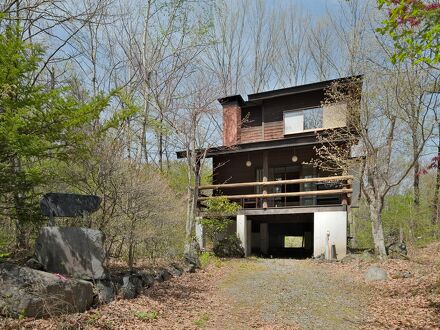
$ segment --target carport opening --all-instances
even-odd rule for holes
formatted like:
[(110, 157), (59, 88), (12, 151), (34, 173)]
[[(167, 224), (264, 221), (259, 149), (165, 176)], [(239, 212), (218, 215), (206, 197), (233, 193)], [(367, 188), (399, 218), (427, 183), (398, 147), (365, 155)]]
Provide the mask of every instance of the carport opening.
[[(282, 215), (259, 217), (252, 217), (252, 252), (258, 255), (277, 258), (294, 258), (301, 259), (313, 257), (313, 239), (314, 235), (313, 214), (294, 214), (292, 215)], [(261, 224), (267, 224), (267, 233), (261, 230)]]

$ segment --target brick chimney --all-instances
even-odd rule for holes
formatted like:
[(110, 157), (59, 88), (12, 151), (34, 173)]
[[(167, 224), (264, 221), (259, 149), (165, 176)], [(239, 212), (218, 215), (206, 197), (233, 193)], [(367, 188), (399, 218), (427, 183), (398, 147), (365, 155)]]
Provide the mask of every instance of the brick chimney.
[(223, 145), (229, 147), (237, 144), (240, 142), (241, 116), (241, 106), (243, 103), (243, 99), (239, 94), (234, 96), (226, 97), (227, 98), (218, 99), (223, 108)]

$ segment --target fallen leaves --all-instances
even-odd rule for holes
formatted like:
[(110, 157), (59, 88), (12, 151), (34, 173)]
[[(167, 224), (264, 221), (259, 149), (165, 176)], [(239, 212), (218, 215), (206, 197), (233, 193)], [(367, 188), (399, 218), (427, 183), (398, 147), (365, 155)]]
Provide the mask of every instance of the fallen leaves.
[[(212, 265), (207, 269), (193, 274), (185, 274), (162, 283), (157, 283), (136, 299), (128, 300), (117, 300), (81, 314), (74, 314), (39, 320), (27, 318), (22, 320), (0, 319), (0, 327), (6, 329), (159, 329), (198, 329), (203, 328), (218, 329), (227, 324), (235, 324), (238, 328), (285, 329), (285, 326), (264, 321), (255, 316), (255, 310), (249, 309), (234, 310), (232, 302), (227, 300), (219, 293), (218, 282), (227, 283), (232, 278), (234, 269), (230, 267), (227, 260), (219, 267)], [(368, 319), (353, 323), (356, 328), (371, 329), (440, 329), (439, 259), (440, 253), (440, 244), (433, 244), (425, 248), (410, 251), (409, 260), (389, 260), (382, 262), (373, 263), (357, 258), (345, 263), (335, 262), (329, 263), (310, 260), (302, 261), (302, 267), (316, 269), (336, 278), (344, 274), (350, 274), (348, 285), (356, 285), (365, 287), (365, 296), (368, 302)], [(389, 280), (365, 284), (363, 273), (372, 263), (388, 271)], [(250, 263), (244, 262), (235, 267), (243, 271), (260, 272), (260, 268)], [(278, 294), (282, 296), (285, 292), (282, 289)]]

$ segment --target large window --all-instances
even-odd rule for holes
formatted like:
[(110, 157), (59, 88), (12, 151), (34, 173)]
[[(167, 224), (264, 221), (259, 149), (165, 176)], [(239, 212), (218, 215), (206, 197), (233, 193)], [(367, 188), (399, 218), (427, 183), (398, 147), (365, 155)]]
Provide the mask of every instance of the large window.
[(315, 129), (323, 127), (323, 110), (320, 106), (315, 108), (311, 108), (300, 110), (290, 111), (284, 112), (284, 134), (290, 134), (302, 132), (302, 131)]

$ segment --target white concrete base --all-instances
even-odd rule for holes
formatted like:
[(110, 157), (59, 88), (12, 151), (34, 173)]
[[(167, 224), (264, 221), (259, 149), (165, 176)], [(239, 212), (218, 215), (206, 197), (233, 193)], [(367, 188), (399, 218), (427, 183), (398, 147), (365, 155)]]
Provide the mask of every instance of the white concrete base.
[[(319, 255), (324, 254), (331, 249), (331, 245), (335, 244), (336, 248), (337, 259), (341, 259), (346, 255), (347, 243), (347, 211), (335, 211), (333, 212), (314, 212), (314, 251), (313, 253), (314, 257), (318, 257)], [(329, 233), (328, 239), (326, 238)]]
[(249, 256), (251, 252), (251, 221), (246, 219), (248, 218), (244, 215), (237, 215), (236, 221), (237, 227), (237, 235), (238, 237), (241, 241), (245, 254), (245, 256)]

